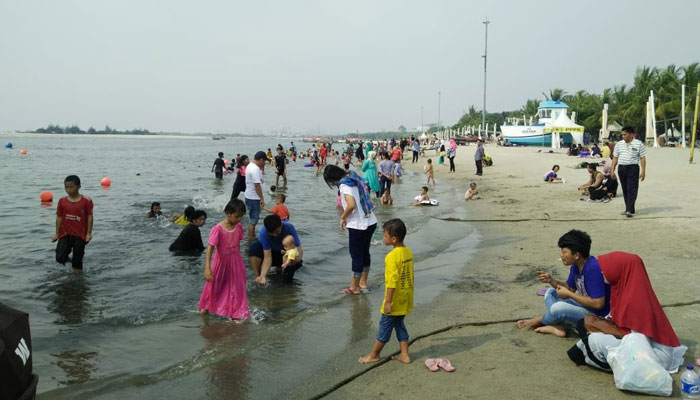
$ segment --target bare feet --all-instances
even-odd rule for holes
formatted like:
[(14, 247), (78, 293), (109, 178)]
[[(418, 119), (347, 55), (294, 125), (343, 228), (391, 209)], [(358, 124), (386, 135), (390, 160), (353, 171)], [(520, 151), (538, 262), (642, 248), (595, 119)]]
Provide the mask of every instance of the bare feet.
[(208, 314), (208, 310), (206, 309), (201, 309), (200, 312), (201, 315), (205, 315)]
[(566, 337), (566, 332), (563, 326), (557, 325), (544, 325), (533, 330), (538, 333), (548, 334), (552, 334), (559, 337)]
[(399, 353), (401, 354), (392, 357), (393, 360), (399, 361), (405, 364), (410, 364), (411, 362), (411, 360), (408, 354), (407, 354)]
[(357, 361), (362, 364), (374, 363), (380, 361), (380, 358), (371, 353), (363, 357), (362, 357)]
[(518, 328), (523, 329), (528, 329), (532, 330), (541, 326), (541, 318), (532, 318), (534, 319), (520, 320), (517, 323)]
[(266, 277), (260, 276), (256, 278), (255, 279), (257, 284), (263, 286), (267, 284)]

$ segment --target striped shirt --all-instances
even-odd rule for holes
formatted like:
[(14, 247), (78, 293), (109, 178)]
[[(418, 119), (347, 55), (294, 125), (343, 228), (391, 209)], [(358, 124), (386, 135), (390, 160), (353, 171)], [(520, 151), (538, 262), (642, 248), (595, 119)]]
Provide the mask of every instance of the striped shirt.
[(634, 138), (628, 145), (623, 139), (616, 143), (613, 153), (613, 157), (618, 157), (618, 165), (638, 165), (641, 157), (646, 157), (646, 148), (643, 142)]

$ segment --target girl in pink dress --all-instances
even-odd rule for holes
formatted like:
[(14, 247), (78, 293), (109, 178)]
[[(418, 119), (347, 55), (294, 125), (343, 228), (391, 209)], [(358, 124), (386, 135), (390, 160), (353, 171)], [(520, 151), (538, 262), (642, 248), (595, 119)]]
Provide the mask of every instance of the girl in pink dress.
[[(239, 249), (240, 241), (244, 239), (244, 232), (240, 222), (246, 211), (245, 203), (238, 199), (232, 199), (225, 207), (226, 218), (211, 229), (206, 253), (204, 277), (206, 281), (199, 303), (198, 308), (202, 314), (211, 313), (238, 320), (247, 319), (250, 315), (247, 299), (246, 286), (246, 269)], [(212, 265), (212, 253), (215, 251)]]

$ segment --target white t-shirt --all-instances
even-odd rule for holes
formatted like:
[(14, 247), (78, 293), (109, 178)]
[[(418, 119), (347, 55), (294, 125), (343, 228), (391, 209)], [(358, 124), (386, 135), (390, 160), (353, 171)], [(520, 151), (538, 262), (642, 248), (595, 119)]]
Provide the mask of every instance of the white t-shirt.
[(261, 200), (255, 189), (255, 183), (261, 184), (261, 192), (264, 193), (264, 186), (263, 175), (262, 171), (255, 163), (251, 162), (246, 168), (245, 176), (246, 180), (246, 189), (244, 195), (246, 199), (257, 200)]
[(347, 209), (347, 204), (344, 194), (353, 195), (356, 205), (355, 209), (348, 215), (346, 227), (361, 230), (365, 230), (370, 226), (377, 223), (377, 219), (372, 211), (369, 217), (365, 217), (361, 205), (359, 192), (357, 187), (351, 187), (347, 185), (341, 184), (339, 188), (341, 195), (341, 201), (343, 209)]

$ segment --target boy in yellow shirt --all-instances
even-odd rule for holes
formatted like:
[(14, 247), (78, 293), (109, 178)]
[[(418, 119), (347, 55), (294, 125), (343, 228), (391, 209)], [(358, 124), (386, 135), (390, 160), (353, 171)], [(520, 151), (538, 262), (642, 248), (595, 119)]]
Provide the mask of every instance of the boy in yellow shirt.
[(382, 315), (378, 334), (372, 350), (369, 354), (359, 359), (360, 363), (372, 363), (380, 360), (380, 352), (390, 339), (392, 332), (395, 328), (397, 338), (400, 344), (400, 354), (393, 358), (407, 364), (411, 362), (408, 351), (408, 343), (409, 337), (404, 322), (405, 315), (413, 311), (414, 276), (413, 269), (413, 255), (410, 249), (406, 247), (403, 242), (407, 232), (405, 224), (399, 219), (391, 219), (383, 224), (383, 240), (385, 245), (391, 245), (395, 248), (385, 256), (385, 293), (381, 311)]

